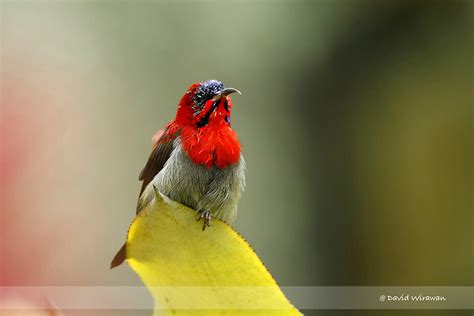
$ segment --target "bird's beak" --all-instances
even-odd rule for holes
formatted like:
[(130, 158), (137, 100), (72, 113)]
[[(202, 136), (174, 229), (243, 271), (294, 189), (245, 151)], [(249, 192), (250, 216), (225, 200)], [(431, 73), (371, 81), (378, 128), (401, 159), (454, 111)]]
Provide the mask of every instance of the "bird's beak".
[(221, 98), (231, 94), (234, 93), (243, 94), (240, 91), (234, 88), (225, 88), (217, 93), (213, 98), (215, 100), (217, 100)]

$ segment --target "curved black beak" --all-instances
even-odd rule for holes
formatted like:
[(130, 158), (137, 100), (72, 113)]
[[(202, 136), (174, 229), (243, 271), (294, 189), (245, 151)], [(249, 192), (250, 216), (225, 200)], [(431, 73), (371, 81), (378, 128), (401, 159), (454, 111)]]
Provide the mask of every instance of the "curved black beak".
[(213, 98), (215, 100), (216, 100), (231, 94), (234, 93), (243, 94), (240, 91), (234, 88), (225, 88), (217, 93)]

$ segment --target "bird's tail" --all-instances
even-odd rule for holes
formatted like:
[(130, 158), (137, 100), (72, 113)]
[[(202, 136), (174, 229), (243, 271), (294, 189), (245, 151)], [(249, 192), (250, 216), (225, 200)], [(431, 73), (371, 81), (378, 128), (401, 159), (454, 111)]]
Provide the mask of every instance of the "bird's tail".
[(124, 243), (112, 260), (110, 265), (110, 269), (111, 269), (122, 264), (126, 258), (126, 243)]

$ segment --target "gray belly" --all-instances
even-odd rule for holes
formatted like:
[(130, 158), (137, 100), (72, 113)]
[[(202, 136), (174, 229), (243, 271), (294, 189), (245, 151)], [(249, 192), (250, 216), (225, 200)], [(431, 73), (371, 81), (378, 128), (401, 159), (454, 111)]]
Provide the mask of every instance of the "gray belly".
[(213, 217), (232, 222), (236, 215), (237, 209), (237, 204), (245, 184), (245, 163), (242, 156), (239, 163), (223, 169), (214, 167), (208, 168), (204, 166), (194, 164), (188, 156), (182, 149), (179, 139), (174, 142), (174, 150), (162, 170), (158, 173), (150, 184), (154, 184), (159, 191), (171, 199), (186, 205), (198, 211), (210, 211)]

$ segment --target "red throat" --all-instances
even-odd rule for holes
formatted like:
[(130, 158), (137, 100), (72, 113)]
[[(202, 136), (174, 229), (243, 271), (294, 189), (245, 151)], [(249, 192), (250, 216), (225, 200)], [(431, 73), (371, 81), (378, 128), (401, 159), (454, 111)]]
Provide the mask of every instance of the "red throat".
[(199, 129), (188, 127), (184, 128), (181, 133), (181, 139), (183, 148), (188, 155), (192, 159), (194, 163), (208, 167), (216, 166), (218, 168), (225, 168), (238, 162), (240, 158), (240, 145), (235, 132), (229, 126), (219, 127), (207, 126)]
[(196, 87), (191, 86), (189, 92), (183, 96), (180, 102), (176, 118), (169, 126), (169, 131), (174, 130), (174, 134), (179, 128), (182, 147), (194, 163), (205, 166), (209, 168), (214, 166), (221, 169), (237, 163), (240, 159), (241, 147), (236, 134), (232, 128), (230, 121), (232, 105), (230, 97), (223, 97), (215, 104), (215, 100), (208, 100), (198, 114), (193, 113), (192, 108), (192, 96)]

